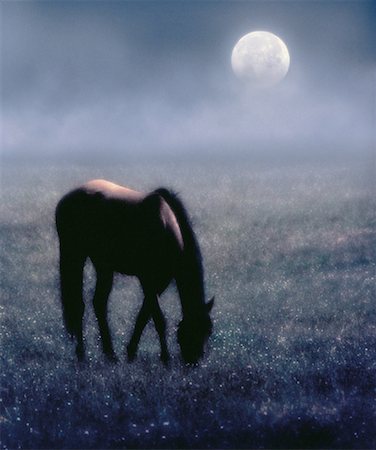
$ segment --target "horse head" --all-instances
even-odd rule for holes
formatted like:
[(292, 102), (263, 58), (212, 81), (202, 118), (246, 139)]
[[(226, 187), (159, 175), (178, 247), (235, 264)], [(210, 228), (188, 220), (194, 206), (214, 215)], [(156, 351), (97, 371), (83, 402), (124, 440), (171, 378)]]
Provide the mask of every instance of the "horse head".
[(214, 296), (208, 303), (204, 304), (204, 308), (197, 315), (185, 317), (179, 324), (178, 329), (178, 342), (180, 346), (182, 356), (184, 361), (189, 364), (194, 364), (204, 355), (204, 346), (212, 331), (212, 321), (209, 314), (214, 304)]

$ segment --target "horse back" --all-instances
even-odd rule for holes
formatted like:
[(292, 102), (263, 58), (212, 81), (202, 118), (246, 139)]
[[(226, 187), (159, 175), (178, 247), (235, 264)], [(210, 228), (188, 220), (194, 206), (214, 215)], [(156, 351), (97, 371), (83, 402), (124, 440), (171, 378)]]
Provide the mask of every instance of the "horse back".
[(145, 268), (145, 260), (149, 261), (150, 265), (156, 265), (159, 261), (167, 259), (174, 260), (176, 255), (183, 250), (183, 239), (176, 217), (167, 202), (157, 193), (152, 193), (148, 195), (102, 180), (93, 180), (67, 194), (58, 204), (56, 212), (56, 221), (60, 242), (64, 242), (72, 248), (79, 249), (93, 260), (104, 261), (112, 265), (116, 271), (132, 274), (136, 274), (141, 266)]
[(121, 186), (103, 179), (96, 179), (90, 181), (83, 185), (80, 189), (84, 191), (88, 196), (93, 195), (99, 195), (105, 198), (110, 199), (117, 199), (123, 201), (127, 203), (138, 203), (145, 198), (145, 194), (134, 190), (124, 186)]

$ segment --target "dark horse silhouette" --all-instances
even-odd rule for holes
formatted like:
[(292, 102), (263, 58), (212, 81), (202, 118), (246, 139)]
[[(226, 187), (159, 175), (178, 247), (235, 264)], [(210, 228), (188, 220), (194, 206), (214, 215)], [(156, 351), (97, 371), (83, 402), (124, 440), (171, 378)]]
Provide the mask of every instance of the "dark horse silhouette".
[(56, 211), (56, 223), (60, 244), (60, 261), (61, 293), (64, 319), (67, 330), (76, 341), (76, 353), (79, 360), (84, 358), (82, 321), (84, 310), (82, 291), (83, 285), (83, 270), (86, 259), (90, 258), (95, 268), (97, 277), (93, 303), (100, 331), (104, 353), (111, 360), (116, 360), (107, 319), (107, 304), (113, 281), (114, 272), (138, 276), (144, 293), (143, 304), (138, 314), (133, 334), (127, 347), (129, 361), (135, 358), (140, 337), (149, 319), (153, 319), (160, 341), (162, 362), (167, 363), (169, 356), (166, 341), (166, 323), (157, 299), (175, 278), (181, 302), (183, 318), (178, 327), (178, 340), (184, 362), (195, 363), (203, 354), (204, 345), (212, 330), (212, 323), (209, 314), (214, 302), (214, 298), (205, 304), (202, 260), (200, 250), (183, 204), (176, 195), (163, 188), (146, 195), (104, 180), (93, 180), (69, 193), (59, 201)]

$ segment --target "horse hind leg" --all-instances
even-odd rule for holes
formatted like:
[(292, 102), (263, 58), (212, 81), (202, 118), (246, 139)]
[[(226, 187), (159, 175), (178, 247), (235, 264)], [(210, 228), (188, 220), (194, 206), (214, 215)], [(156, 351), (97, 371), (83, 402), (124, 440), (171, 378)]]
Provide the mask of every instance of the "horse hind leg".
[(116, 362), (117, 360), (113, 347), (111, 336), (108, 323), (108, 310), (107, 308), (109, 295), (111, 291), (113, 282), (113, 272), (104, 268), (96, 267), (97, 277), (95, 292), (93, 300), (94, 309), (97, 319), (99, 327), (103, 350), (109, 361)]
[(159, 304), (157, 295), (155, 295), (152, 300), (151, 306), (152, 312), (152, 316), (155, 327), (159, 337), (161, 348), (161, 354), (160, 356), (163, 364), (167, 365), (170, 358), (167, 346), (166, 335), (166, 321)]
[(60, 272), (61, 294), (64, 321), (67, 331), (76, 340), (76, 352), (77, 358), (81, 361), (84, 357), (84, 349), (82, 323), (84, 311), (84, 305), (82, 293), (83, 283), (83, 271), (86, 258), (80, 255), (75, 251), (67, 249), (64, 245), (60, 245)]

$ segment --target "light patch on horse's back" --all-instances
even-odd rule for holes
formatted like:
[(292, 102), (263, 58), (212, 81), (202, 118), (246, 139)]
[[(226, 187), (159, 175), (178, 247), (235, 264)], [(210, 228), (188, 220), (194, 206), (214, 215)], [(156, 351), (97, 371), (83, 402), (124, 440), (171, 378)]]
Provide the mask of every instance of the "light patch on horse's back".
[(130, 200), (138, 201), (142, 200), (146, 196), (142, 193), (123, 186), (118, 185), (112, 182), (102, 179), (95, 179), (86, 183), (83, 187), (86, 192), (93, 194), (100, 193), (111, 198), (116, 198)]

